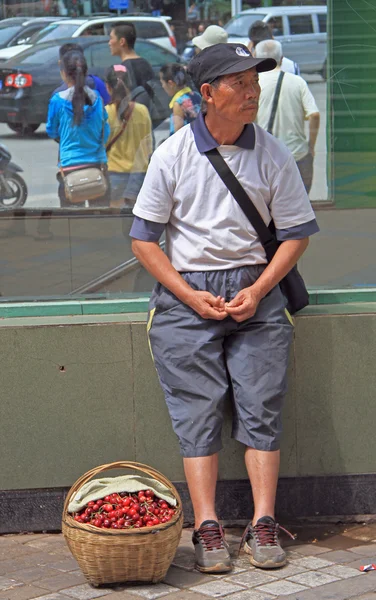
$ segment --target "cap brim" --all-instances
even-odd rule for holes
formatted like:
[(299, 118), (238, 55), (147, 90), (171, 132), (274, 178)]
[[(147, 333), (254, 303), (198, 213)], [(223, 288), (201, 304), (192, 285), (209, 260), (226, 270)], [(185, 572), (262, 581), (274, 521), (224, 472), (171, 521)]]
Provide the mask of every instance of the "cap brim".
[(253, 57), (245, 58), (240, 62), (238, 62), (231, 67), (222, 71), (218, 76), (233, 74), (239, 73), (247, 70), (256, 67), (257, 72), (264, 72), (272, 70), (276, 68), (277, 62), (272, 58), (262, 58), (258, 59)]
[(202, 42), (202, 36), (195, 36), (191, 41), (193, 45), (197, 47), (201, 50), (205, 49), (207, 46), (207, 44), (203, 43)]

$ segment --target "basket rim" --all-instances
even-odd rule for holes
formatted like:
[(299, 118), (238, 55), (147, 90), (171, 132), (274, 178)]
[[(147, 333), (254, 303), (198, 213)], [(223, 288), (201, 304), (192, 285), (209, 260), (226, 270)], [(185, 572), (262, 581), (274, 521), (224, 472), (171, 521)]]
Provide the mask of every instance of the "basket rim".
[[(67, 493), (64, 504), (62, 516), (62, 524), (70, 528), (100, 535), (117, 535), (121, 534), (132, 535), (144, 535), (148, 533), (156, 533), (167, 529), (175, 525), (183, 514), (181, 498), (177, 490), (171, 481), (165, 476), (154, 468), (144, 464), (133, 461), (117, 461), (115, 462), (101, 465), (90, 470), (83, 474), (71, 487)], [(80, 489), (82, 485), (101, 472), (121, 468), (141, 471), (167, 486), (173, 494), (177, 502), (176, 512), (170, 521), (147, 527), (127, 529), (98, 528), (88, 523), (81, 523), (77, 522), (68, 510), (69, 503), (74, 493)]]
[(124, 469), (136, 470), (140, 471), (154, 478), (168, 487), (173, 494), (177, 501), (178, 506), (183, 504), (182, 503), (180, 496), (177, 490), (171, 481), (161, 473), (155, 469), (144, 464), (133, 461), (116, 461), (116, 462), (100, 465), (86, 472), (72, 485), (67, 493), (64, 503), (63, 512), (63, 518), (68, 512), (69, 503), (74, 493), (78, 491), (82, 486), (85, 483), (91, 479), (96, 475), (100, 473), (108, 470), (126, 468)]
[(122, 529), (100, 528), (88, 523), (80, 523), (74, 520), (74, 518), (69, 514), (63, 517), (62, 524), (71, 529), (75, 529), (98, 535), (124, 535), (128, 536), (135, 535), (147, 535), (148, 533), (155, 534), (161, 531), (167, 530), (177, 524), (179, 520), (183, 515), (182, 507), (179, 504), (177, 511), (171, 520), (166, 523), (160, 523), (160, 524), (147, 527), (138, 528)]

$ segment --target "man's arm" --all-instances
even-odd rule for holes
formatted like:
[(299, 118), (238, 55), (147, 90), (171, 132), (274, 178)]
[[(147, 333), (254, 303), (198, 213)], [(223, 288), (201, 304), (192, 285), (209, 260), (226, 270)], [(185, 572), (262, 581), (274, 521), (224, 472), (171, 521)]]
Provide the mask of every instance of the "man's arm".
[(228, 316), (224, 308), (224, 299), (220, 297), (215, 297), (208, 292), (193, 290), (185, 281), (171, 263), (169, 259), (160, 247), (158, 242), (149, 242), (136, 239), (132, 239), (132, 250), (135, 256), (150, 274), (158, 281), (168, 289), (180, 300), (189, 306), (203, 318), (208, 319), (222, 320)]
[(241, 322), (253, 316), (262, 298), (278, 284), (294, 266), (307, 248), (309, 242), (308, 238), (297, 240), (287, 240), (280, 245), (272, 260), (265, 269), (261, 275), (253, 285), (240, 291), (231, 302), (225, 304), (225, 308), (228, 314), (237, 322)]
[(309, 149), (312, 155), (315, 156), (315, 146), (318, 134), (320, 123), (320, 113), (316, 112), (317, 113), (312, 113), (309, 117)]

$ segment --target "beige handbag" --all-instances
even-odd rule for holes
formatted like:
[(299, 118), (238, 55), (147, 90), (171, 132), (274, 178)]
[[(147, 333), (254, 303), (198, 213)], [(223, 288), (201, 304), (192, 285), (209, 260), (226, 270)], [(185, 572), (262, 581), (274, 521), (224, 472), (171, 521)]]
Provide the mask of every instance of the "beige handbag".
[[(107, 170), (107, 165), (94, 166), (86, 165), (81, 166), (69, 167), (65, 170), (60, 166), (60, 171), (64, 185), (65, 193), (67, 200), (74, 204), (84, 203), (87, 200), (92, 200), (105, 195), (108, 189)], [(105, 121), (103, 112), (101, 140), (101, 147), (104, 143), (104, 131)], [(105, 110), (104, 105), (102, 110)]]
[(64, 184), (66, 197), (71, 203), (76, 204), (95, 199), (105, 195), (108, 188), (107, 178), (103, 167), (96, 167), (86, 166), (88, 167), (78, 168), (66, 173), (61, 168), (61, 172)]

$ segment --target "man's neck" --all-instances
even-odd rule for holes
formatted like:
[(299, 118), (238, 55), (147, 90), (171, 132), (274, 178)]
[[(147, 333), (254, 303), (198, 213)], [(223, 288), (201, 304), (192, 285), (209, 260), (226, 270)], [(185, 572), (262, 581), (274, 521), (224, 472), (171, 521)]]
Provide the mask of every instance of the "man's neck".
[(214, 139), (221, 145), (233, 145), (240, 136), (244, 129), (245, 125), (241, 124), (239, 125), (227, 120), (221, 119), (216, 115), (211, 115), (209, 112), (205, 117), (205, 123), (207, 128)]
[(129, 49), (125, 50), (122, 50), (121, 53), (120, 57), (122, 62), (123, 62), (128, 59), (132, 59), (139, 58), (139, 57), (134, 50), (135, 49)]

